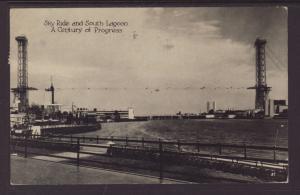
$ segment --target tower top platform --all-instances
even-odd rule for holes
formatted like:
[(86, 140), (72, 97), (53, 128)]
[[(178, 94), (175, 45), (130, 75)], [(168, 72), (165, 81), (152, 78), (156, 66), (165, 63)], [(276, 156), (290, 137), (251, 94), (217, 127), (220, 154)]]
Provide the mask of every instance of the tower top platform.
[(22, 35), (21, 36), (17, 36), (15, 39), (17, 40), (15, 41), (23, 41), (27, 42), (29, 40), (25, 37), (27, 36)]

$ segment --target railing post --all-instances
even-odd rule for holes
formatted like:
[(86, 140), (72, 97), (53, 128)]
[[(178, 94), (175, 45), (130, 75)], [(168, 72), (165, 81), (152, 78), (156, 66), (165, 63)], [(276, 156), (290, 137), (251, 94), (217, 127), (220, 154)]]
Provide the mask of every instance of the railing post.
[(79, 165), (80, 161), (79, 163), (80, 157), (80, 140), (81, 139), (77, 138), (77, 166), (79, 166)]
[(25, 135), (25, 146), (24, 147), (25, 151), (23, 152), (25, 152), (24, 157), (27, 158), (27, 145), (28, 139), (28, 135)]
[(99, 144), (99, 136), (97, 135), (96, 141), (97, 139), (97, 144)]
[(177, 140), (177, 146), (179, 152), (180, 150), (180, 145), (181, 147), (180, 143), (180, 140)]
[(83, 143), (85, 143), (85, 136), (82, 137)]
[(71, 133), (70, 139), (71, 145), (73, 142), (73, 137)]
[(160, 139), (159, 140), (159, 156), (160, 170), (159, 168), (160, 176), (160, 183), (162, 183), (163, 179), (163, 157), (162, 154), (163, 156), (162, 152), (163, 154), (162, 147), (162, 143)]
[(247, 159), (247, 147), (245, 143), (244, 146), (244, 158)]
[(11, 140), (10, 144), (12, 145), (12, 152), (15, 153), (15, 143), (14, 138), (11, 137), (10, 142)]
[(276, 146), (274, 146), (273, 153), (273, 160), (276, 161)]
[(112, 143), (114, 139), (112, 135), (111, 138)]
[(144, 137), (142, 137), (142, 147), (144, 147)]
[(128, 144), (128, 137), (126, 135), (126, 147)]
[(200, 151), (200, 144), (198, 140), (197, 146), (198, 154)]
[(223, 154), (222, 153), (222, 144), (219, 143), (219, 155)]

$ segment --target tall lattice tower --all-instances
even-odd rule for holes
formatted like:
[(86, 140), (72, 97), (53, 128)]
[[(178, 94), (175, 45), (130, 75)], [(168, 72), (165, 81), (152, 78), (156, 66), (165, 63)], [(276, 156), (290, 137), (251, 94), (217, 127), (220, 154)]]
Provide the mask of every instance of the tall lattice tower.
[(254, 45), (256, 49), (256, 84), (254, 87), (250, 87), (247, 89), (255, 89), (256, 91), (255, 105), (255, 109), (259, 109), (260, 110), (265, 111), (266, 105), (266, 103), (268, 99), (268, 95), (271, 88), (267, 86), (266, 77), (266, 63), (265, 50), (265, 46), (267, 42), (266, 40), (257, 38)]
[(27, 49), (28, 41), (26, 37), (24, 36), (19, 36), (15, 38), (18, 44), (18, 81), (17, 88), (12, 88), (12, 92), (14, 93), (15, 98), (17, 97), (19, 101), (18, 108), (19, 112), (27, 112), (28, 107), (29, 105), (28, 94), (28, 90), (36, 90), (36, 88), (28, 87), (28, 69), (27, 60), (28, 62), (27, 55)]

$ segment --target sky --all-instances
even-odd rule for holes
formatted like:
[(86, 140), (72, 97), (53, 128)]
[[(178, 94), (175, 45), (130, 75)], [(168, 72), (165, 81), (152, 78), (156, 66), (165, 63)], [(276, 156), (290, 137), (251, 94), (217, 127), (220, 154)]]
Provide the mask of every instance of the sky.
[[(269, 98), (276, 99), (288, 99), (287, 21), (288, 11), (286, 7), (214, 7), (178, 8), (53, 8), (11, 9), (10, 16), (10, 49), (11, 87), (15, 87), (17, 83), (17, 44), (15, 37), (24, 34), (28, 39), (28, 64), (29, 86), (40, 89), (29, 93), (30, 104), (50, 104), (50, 94), (44, 90), (50, 86), (51, 78), (56, 89), (55, 98), (56, 103), (62, 104), (62, 109), (69, 109), (72, 103), (78, 107), (96, 108), (107, 110), (134, 108), (136, 115), (153, 114), (173, 114), (179, 111), (186, 113), (206, 112), (206, 101), (216, 101), (218, 109), (254, 109), (255, 91), (246, 89), (255, 85), (255, 52), (254, 43), (256, 38), (260, 37), (267, 40), (267, 84), (272, 87)], [(104, 25), (100, 28), (113, 28), (105, 24), (113, 22), (120, 22), (126, 26), (114, 28), (122, 29), (121, 33), (105, 33), (93, 31), (77, 33), (58, 32), (56, 25), (55, 32), (51, 32), (52, 27), (45, 25), (45, 21), (51, 21), (57, 24), (57, 20), (71, 22), (102, 21)], [(70, 26), (74, 28), (87, 27), (83, 26), (76, 27)]]

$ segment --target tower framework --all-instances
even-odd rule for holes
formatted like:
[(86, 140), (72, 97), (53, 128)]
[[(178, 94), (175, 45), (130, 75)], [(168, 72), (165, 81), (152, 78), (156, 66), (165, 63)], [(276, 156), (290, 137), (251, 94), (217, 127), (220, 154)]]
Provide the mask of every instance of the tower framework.
[(12, 92), (13, 92), (16, 99), (16, 96), (19, 100), (18, 109), (21, 112), (26, 112), (28, 108), (29, 104), (28, 93), (29, 90), (36, 90), (36, 88), (28, 87), (28, 67), (27, 62), (28, 64), (27, 51), (28, 39), (24, 36), (17, 36), (16, 39), (18, 46), (18, 71), (17, 80), (18, 78), (17, 88), (12, 88)]
[(267, 86), (266, 77), (266, 63), (265, 50), (265, 46), (267, 42), (265, 39), (261, 39), (257, 38), (254, 45), (256, 49), (256, 84), (254, 87), (250, 87), (247, 89), (255, 89), (256, 91), (255, 104), (255, 109), (259, 109), (260, 110), (265, 111), (266, 107), (266, 103), (268, 100), (268, 96), (271, 89), (272, 88)]

